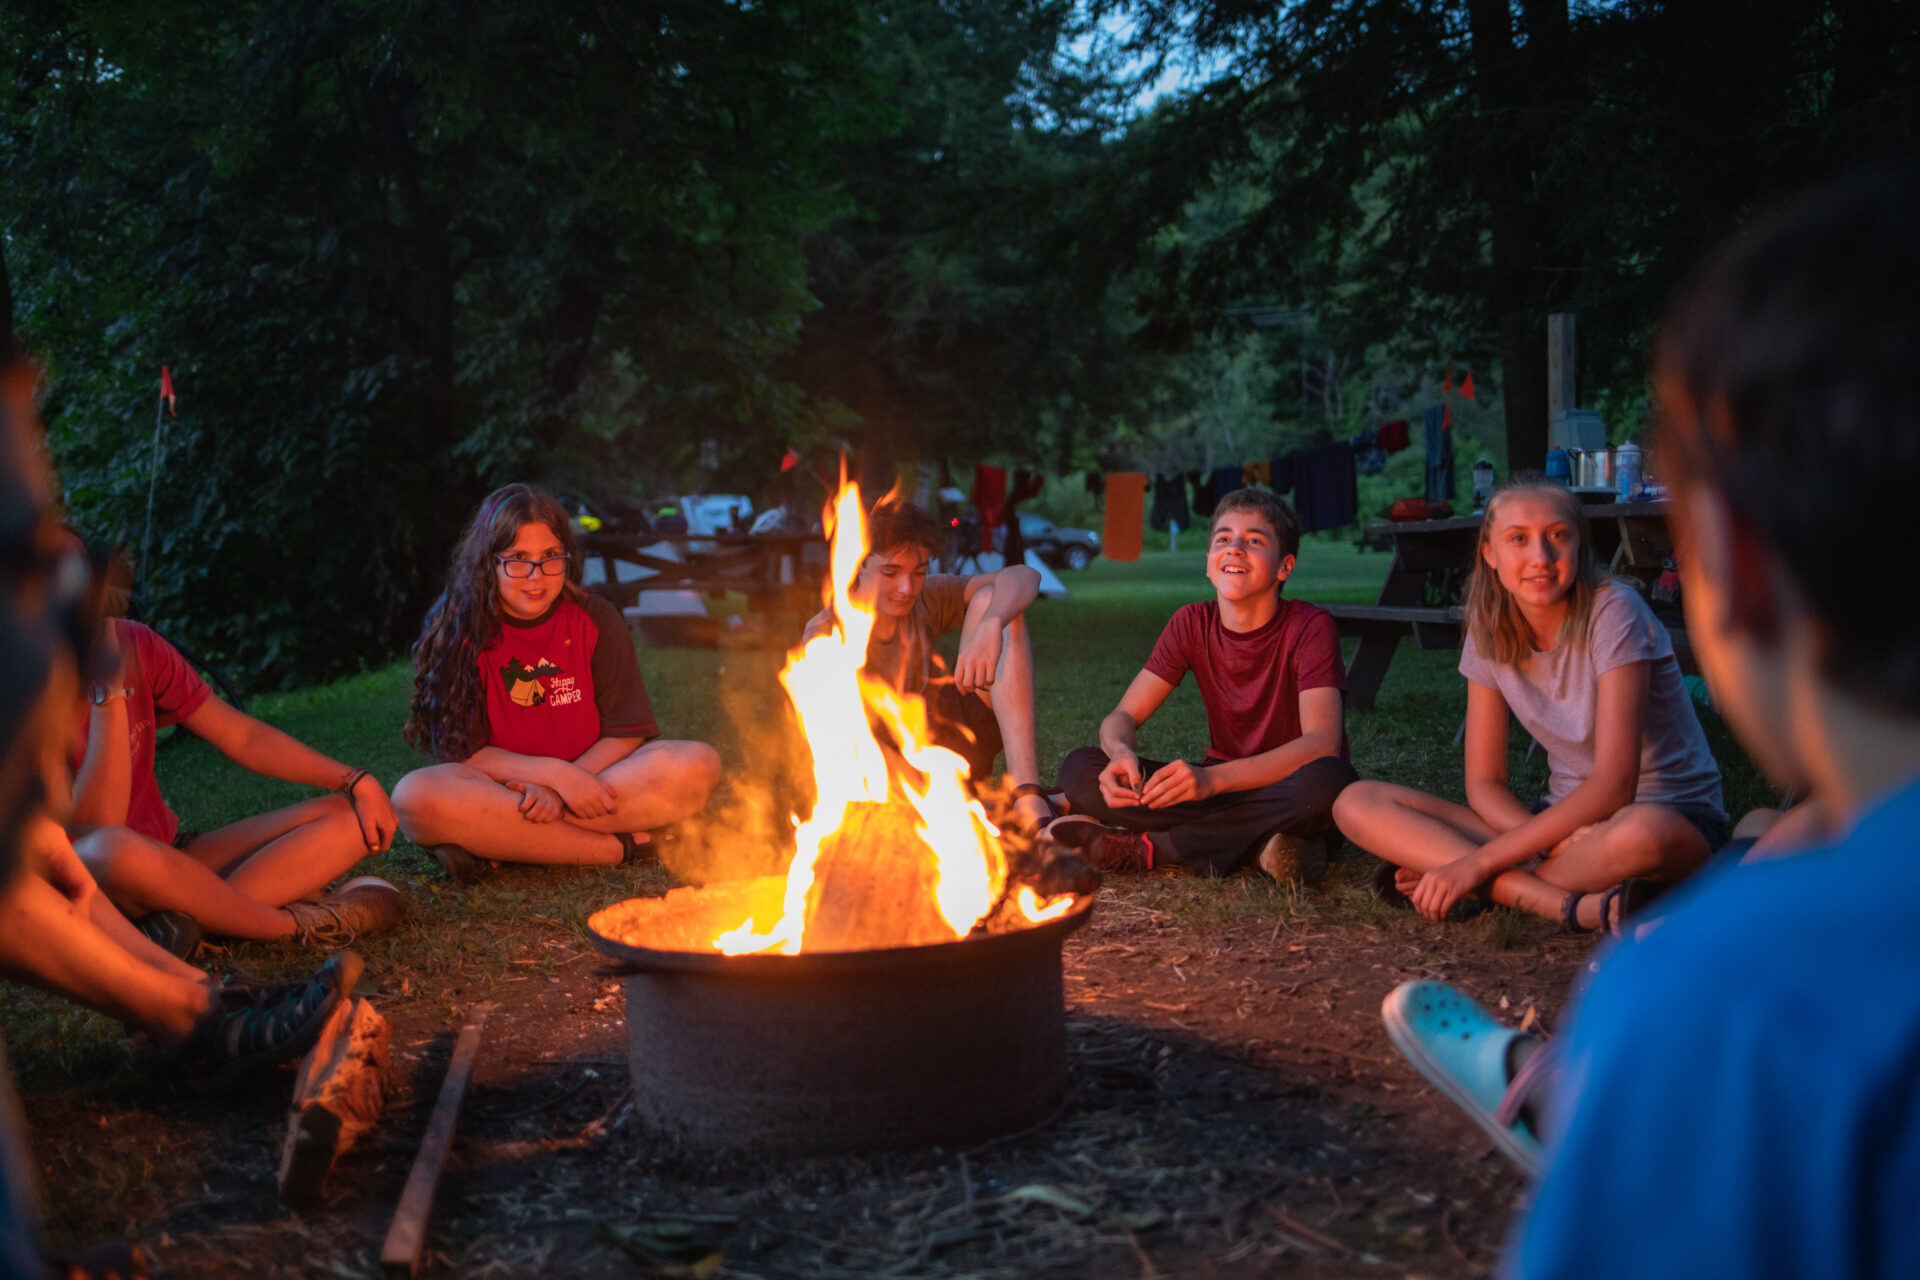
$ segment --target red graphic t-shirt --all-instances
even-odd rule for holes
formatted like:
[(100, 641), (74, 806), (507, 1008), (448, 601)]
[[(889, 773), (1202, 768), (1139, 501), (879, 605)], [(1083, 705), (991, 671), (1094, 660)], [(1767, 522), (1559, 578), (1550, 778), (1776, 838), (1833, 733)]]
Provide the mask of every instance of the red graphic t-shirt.
[[(1273, 620), (1252, 632), (1236, 633), (1223, 626), (1217, 600), (1183, 605), (1168, 622), (1144, 668), (1174, 686), (1192, 669), (1205, 707), (1210, 737), (1207, 760), (1243, 759), (1280, 747), (1302, 735), (1298, 699), (1303, 690), (1329, 687), (1346, 691), (1336, 620), (1327, 611), (1305, 602), (1283, 599)], [(1339, 754), (1348, 756), (1348, 745), (1343, 727)]]
[[(128, 665), (129, 686), (135, 691), (127, 701), (131, 758), (131, 788), (126, 827), (161, 843), (171, 844), (178, 833), (178, 819), (161, 795), (154, 769), (155, 736), (158, 729), (186, 720), (209, 699), (212, 691), (174, 647), (145, 624), (117, 618), (109, 621), (116, 648), (133, 654), (134, 661)], [(73, 766), (77, 772), (90, 735), (90, 705), (81, 703)]]
[(601, 596), (587, 595), (584, 605), (564, 596), (544, 617), (530, 622), (503, 616), (500, 638), (478, 656), (485, 700), (487, 745), (525, 755), (575, 760), (602, 737), (654, 738), (659, 735), (628, 630), (618, 610)]

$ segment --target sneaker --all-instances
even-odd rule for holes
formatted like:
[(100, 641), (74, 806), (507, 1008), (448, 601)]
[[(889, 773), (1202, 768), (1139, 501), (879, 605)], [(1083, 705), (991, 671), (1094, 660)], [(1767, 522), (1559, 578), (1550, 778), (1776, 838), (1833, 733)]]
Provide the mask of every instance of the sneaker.
[[(1510, 1086), (1537, 1087), (1549, 1060), (1539, 1051), (1518, 1074), (1510, 1066), (1510, 1051), (1524, 1033), (1498, 1022), (1477, 1003), (1454, 988), (1434, 981), (1402, 982), (1382, 1003), (1382, 1017), (1389, 1039), (1411, 1065), (1493, 1139), (1501, 1151), (1530, 1176), (1538, 1172), (1542, 1157), (1540, 1138), (1524, 1118), (1507, 1122), (1502, 1114)], [(1517, 1105), (1504, 1110), (1518, 1114)]]
[(311, 1047), (339, 1002), (349, 999), (365, 965), (360, 957), (349, 950), (334, 954), (306, 979), (270, 986), (248, 984), (222, 987), (216, 994), (216, 1006), (202, 1017), (174, 1055), (173, 1068), (190, 1091), (201, 1094), (221, 1093), (253, 1070), (294, 1058)]
[(182, 961), (190, 960), (204, 939), (204, 931), (194, 918), (183, 912), (168, 910), (148, 912), (132, 922), (148, 940)]
[(405, 899), (394, 885), (378, 877), (364, 876), (352, 880), (315, 902), (293, 902), (284, 907), (294, 918), (296, 940), (330, 946), (347, 946), (358, 936), (390, 929), (404, 922), (408, 913)]
[(428, 847), (427, 852), (455, 883), (462, 886), (470, 886), (481, 882), (489, 876), (496, 864), (488, 860), (477, 857), (462, 847), (454, 844), (441, 844)]
[(1069, 816), (1055, 821), (1045, 829), (1046, 837), (1059, 847), (1076, 851), (1100, 872), (1139, 872), (1151, 870), (1154, 865), (1153, 846), (1146, 834), (1129, 829), (1105, 826), (1090, 818)]
[(1325, 873), (1329, 865), (1328, 842), (1325, 836), (1303, 836), (1276, 831), (1262, 846), (1257, 857), (1259, 869), (1279, 883), (1311, 884), (1318, 881)]

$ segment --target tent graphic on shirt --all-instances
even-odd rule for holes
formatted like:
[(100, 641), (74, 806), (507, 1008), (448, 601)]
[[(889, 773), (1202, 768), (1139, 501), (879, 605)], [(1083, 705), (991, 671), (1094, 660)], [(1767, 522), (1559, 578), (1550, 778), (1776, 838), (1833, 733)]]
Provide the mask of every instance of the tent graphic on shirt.
[(530, 669), (516, 657), (510, 659), (501, 669), (501, 676), (510, 700), (524, 708), (542, 705), (547, 699), (547, 691), (541, 679), (564, 674), (564, 670), (543, 657)]

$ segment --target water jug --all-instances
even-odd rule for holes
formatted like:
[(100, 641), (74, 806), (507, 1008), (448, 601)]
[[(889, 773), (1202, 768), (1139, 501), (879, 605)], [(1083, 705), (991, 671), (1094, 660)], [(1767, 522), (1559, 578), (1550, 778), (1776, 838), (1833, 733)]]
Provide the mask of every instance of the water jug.
[(1570, 457), (1564, 449), (1555, 448), (1548, 451), (1545, 463), (1545, 472), (1547, 479), (1566, 485), (1572, 484)]
[(1616, 491), (1619, 501), (1632, 501), (1639, 497), (1642, 483), (1643, 452), (1639, 446), (1630, 441), (1620, 446), (1615, 455)]

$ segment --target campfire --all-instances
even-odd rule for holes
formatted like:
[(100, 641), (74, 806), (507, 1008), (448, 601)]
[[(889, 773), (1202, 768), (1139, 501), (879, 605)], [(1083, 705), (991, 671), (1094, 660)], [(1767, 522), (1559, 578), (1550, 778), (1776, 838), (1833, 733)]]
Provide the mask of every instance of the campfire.
[(588, 921), (594, 942), (625, 973), (636, 1104), (653, 1125), (705, 1147), (860, 1148), (971, 1139), (1033, 1124), (1055, 1108), (1064, 1088), (1065, 1043), (1059, 945), (1087, 917), (1095, 876), (1003, 834), (969, 784), (963, 758), (930, 742), (924, 703), (862, 672), (875, 615), (852, 592), (867, 546), (859, 489), (843, 483), (829, 512), (834, 626), (791, 654), (781, 676), (812, 758), (815, 797), (810, 814), (792, 816), (795, 850), (785, 875), (711, 883), (608, 906)]
[[(591, 922), (596, 933), (641, 945), (687, 948), (708, 945), (728, 955), (838, 951), (925, 945), (1046, 922), (1073, 909), (1075, 894), (1043, 896), (1033, 883), (1016, 883), (999, 829), (967, 786), (966, 764), (958, 754), (930, 742), (923, 700), (863, 674), (875, 614), (851, 595), (867, 546), (859, 486), (843, 484), (831, 511), (831, 585), (836, 625), (792, 654), (781, 676), (812, 755), (816, 798), (811, 814), (795, 821), (796, 848), (786, 877), (677, 890), (662, 899), (637, 899), (602, 910)], [(738, 917), (703, 939), (706, 923)]]

